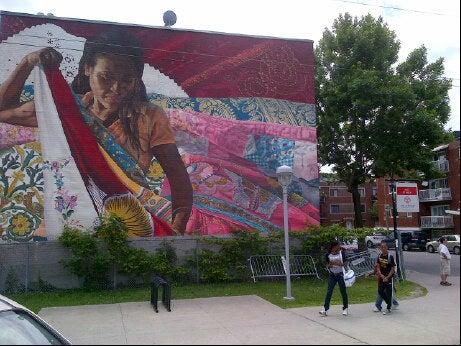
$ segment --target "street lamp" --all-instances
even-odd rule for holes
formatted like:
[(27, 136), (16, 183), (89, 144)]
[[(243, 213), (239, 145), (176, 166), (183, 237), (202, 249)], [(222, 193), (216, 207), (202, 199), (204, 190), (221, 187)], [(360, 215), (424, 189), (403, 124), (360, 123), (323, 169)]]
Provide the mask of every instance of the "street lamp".
[(287, 189), (292, 180), (293, 172), (291, 167), (283, 165), (277, 168), (276, 172), (278, 181), (282, 187), (283, 193), (284, 226), (285, 250), (285, 269), (286, 277), (287, 295), (283, 299), (290, 300), (294, 300), (294, 297), (292, 296), (291, 283), (290, 263), (289, 250), (289, 244), (288, 221), (288, 210), (287, 193)]

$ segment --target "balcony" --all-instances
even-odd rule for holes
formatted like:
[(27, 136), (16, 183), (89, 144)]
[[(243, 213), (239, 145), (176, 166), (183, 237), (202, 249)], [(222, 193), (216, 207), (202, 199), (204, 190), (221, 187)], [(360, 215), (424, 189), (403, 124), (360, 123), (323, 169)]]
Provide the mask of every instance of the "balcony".
[(421, 229), (435, 229), (448, 228), (452, 228), (454, 227), (453, 218), (452, 216), (424, 216), (426, 217), (421, 217)]
[(445, 173), (448, 172), (449, 172), (449, 161), (445, 159), (442, 159), (444, 160), (433, 161), (434, 166), (440, 171)]
[(420, 202), (429, 202), (440, 201), (451, 200), (452, 198), (451, 193), (451, 189), (449, 188), (440, 188), (436, 189), (420, 190), (419, 195)]

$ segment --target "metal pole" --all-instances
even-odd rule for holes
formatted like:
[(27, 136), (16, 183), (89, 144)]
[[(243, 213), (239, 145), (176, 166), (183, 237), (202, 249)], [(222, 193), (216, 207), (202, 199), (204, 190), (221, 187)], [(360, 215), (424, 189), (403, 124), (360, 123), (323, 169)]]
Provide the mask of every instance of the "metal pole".
[(391, 184), (392, 188), (392, 193), (393, 215), (394, 237), (396, 244), (396, 257), (397, 273), (400, 281), (401, 280), (405, 279), (405, 271), (403, 267), (403, 254), (401, 250), (401, 237), (400, 232), (397, 231), (397, 218), (398, 216), (396, 198), (396, 183), (393, 179)]
[(288, 214), (287, 191), (287, 186), (283, 186), (283, 197), (284, 219), (284, 225), (285, 247), (286, 269), (286, 276), (287, 296), (283, 299), (290, 300), (294, 300), (294, 297), (292, 296), (291, 279), (289, 249), (289, 244), (288, 221)]

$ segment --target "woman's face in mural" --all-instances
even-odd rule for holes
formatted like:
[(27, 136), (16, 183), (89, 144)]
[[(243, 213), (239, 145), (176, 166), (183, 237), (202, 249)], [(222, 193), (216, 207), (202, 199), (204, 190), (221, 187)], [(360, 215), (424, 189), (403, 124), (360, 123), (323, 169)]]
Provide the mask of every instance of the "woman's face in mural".
[(85, 73), (89, 78), (90, 87), (96, 100), (106, 108), (116, 110), (128, 95), (132, 94), (137, 79), (133, 74), (129, 58), (123, 56), (111, 55), (101, 55), (96, 58), (95, 66), (85, 66)]

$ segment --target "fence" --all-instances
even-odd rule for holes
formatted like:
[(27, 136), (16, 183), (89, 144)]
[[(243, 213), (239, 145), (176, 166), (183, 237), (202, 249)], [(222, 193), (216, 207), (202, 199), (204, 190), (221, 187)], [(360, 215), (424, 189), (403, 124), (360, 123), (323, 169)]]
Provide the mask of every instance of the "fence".
[[(286, 275), (285, 265), (285, 260), (284, 256), (274, 255), (258, 255), (256, 256), (251, 256), (248, 260), (253, 280), (255, 283), (257, 278), (261, 278), (282, 277)], [(290, 270), (291, 276), (315, 276), (319, 278), (315, 263), (312, 257), (308, 255), (295, 255), (290, 257)]]
[(346, 254), (346, 258), (349, 263), (349, 268), (355, 272), (356, 277), (364, 276), (373, 272), (377, 261), (378, 253), (373, 251), (363, 251), (365, 252), (354, 253), (350, 253)]
[[(0, 292), (11, 291), (41, 291), (53, 288), (66, 289), (82, 287), (82, 280), (70, 273), (68, 269), (64, 267), (63, 262), (71, 257), (71, 251), (63, 246), (57, 241), (45, 241), (43, 242), (13, 243), (0, 243)], [(140, 239), (130, 241), (130, 245), (137, 248), (142, 248), (149, 252), (154, 252), (161, 247), (165, 239), (175, 250), (179, 265), (184, 265), (187, 259), (194, 258), (201, 249), (207, 248), (213, 250), (213, 245), (205, 245), (196, 237), (171, 237), (160, 239)], [(126, 285), (130, 279), (113, 270), (110, 276), (110, 286), (115, 287)], [(142, 283), (142, 277), (130, 284), (136, 285)]]

